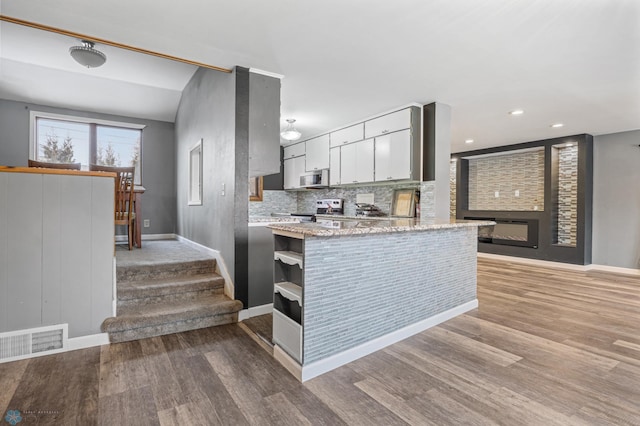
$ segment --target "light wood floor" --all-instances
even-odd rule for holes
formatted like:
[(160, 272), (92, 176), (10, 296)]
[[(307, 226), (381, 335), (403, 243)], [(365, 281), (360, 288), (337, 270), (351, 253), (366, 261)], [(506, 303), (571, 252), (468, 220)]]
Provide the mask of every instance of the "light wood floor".
[(478, 262), (480, 308), (303, 384), (296, 382), (241, 326), (232, 325), (0, 364), (0, 413), (3, 418), (7, 409), (21, 409), (23, 422), (39, 420), (39, 424), (118, 425), (158, 424), (203, 425), (287, 424), (352, 425), (492, 425), (640, 425), (640, 278), (597, 272), (570, 272), (482, 259)]

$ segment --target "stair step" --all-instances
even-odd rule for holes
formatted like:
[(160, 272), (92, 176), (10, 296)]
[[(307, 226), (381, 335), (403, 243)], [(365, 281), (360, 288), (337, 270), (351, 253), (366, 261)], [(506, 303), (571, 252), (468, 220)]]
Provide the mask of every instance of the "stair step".
[(232, 300), (223, 295), (209, 295), (196, 300), (180, 301), (175, 301), (138, 306), (134, 313), (122, 314), (105, 320), (102, 325), (102, 331), (109, 333), (110, 342), (120, 342), (168, 334), (229, 323), (237, 322), (237, 313), (243, 308), (240, 301)]
[(117, 266), (116, 279), (119, 286), (121, 283), (130, 282), (170, 279), (187, 275), (192, 275), (215, 274), (216, 260), (212, 258), (210, 259), (203, 259), (188, 261), (165, 262), (161, 263), (133, 264), (125, 266)]
[(118, 302), (138, 300), (143, 304), (145, 299), (155, 298), (160, 298), (183, 293), (199, 292), (209, 290), (213, 290), (217, 293), (222, 293), (224, 286), (224, 280), (219, 274), (212, 274), (208, 275), (189, 275), (182, 277), (177, 277), (154, 280), (148, 280), (120, 283), (117, 284), (117, 294)]

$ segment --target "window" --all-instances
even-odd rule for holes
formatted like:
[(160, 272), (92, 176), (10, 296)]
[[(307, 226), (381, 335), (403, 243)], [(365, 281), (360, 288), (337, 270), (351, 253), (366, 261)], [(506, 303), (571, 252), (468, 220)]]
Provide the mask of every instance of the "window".
[(81, 162), (83, 170), (88, 170), (90, 163), (109, 166), (124, 167), (135, 166), (135, 183), (141, 185), (141, 154), (142, 126), (125, 123), (121, 123), (42, 113), (32, 112), (32, 140), (30, 158), (40, 161), (64, 163)]

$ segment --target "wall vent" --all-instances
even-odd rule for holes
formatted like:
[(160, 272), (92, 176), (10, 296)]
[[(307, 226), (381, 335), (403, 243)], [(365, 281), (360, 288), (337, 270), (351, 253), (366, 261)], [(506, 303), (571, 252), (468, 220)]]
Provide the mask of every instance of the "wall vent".
[(68, 324), (61, 324), (57, 325), (0, 333), (0, 362), (7, 362), (45, 354), (61, 352), (67, 349), (68, 343)]

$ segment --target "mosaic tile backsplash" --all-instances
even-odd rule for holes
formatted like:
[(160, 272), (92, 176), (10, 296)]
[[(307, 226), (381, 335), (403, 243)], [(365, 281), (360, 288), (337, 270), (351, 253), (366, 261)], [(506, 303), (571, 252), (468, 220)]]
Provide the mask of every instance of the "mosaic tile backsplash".
[(457, 161), (450, 161), (450, 218), (456, 218), (456, 191), (457, 185), (456, 187), (457, 175)]
[(558, 191), (557, 210), (558, 214), (557, 221), (557, 243), (564, 245), (575, 246), (577, 233), (577, 206), (578, 184), (578, 146), (558, 148)]
[(474, 159), (469, 160), (469, 210), (533, 211), (544, 211), (544, 147), (534, 151), (520, 152)]
[(293, 192), (289, 192), (280, 190), (265, 190), (263, 193), (263, 201), (253, 201), (249, 202), (249, 217), (264, 216), (269, 216), (273, 213), (291, 213), (297, 211), (297, 194)]
[(356, 212), (356, 198), (357, 194), (361, 194), (374, 193), (374, 204), (381, 209), (384, 213), (389, 214), (391, 207), (393, 195), (393, 190), (397, 188), (420, 188), (420, 183), (402, 183), (398, 184), (379, 186), (368, 186), (350, 187), (332, 188), (308, 191), (303, 191), (297, 192), (298, 196), (297, 211), (303, 213), (315, 213), (316, 209), (315, 201), (319, 199), (332, 198), (340, 198), (344, 199), (344, 203), (345, 215), (353, 216)]

